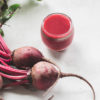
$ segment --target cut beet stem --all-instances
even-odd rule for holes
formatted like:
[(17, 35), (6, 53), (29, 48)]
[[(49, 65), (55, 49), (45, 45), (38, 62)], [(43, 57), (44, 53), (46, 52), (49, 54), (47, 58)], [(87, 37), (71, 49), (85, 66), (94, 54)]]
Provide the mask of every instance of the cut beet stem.
[(11, 56), (9, 55), (3, 51), (1, 49), (0, 51), (0, 55), (5, 56), (3, 57), (9, 58)]
[(3, 39), (1, 35), (0, 36), (0, 44), (2, 45), (0, 45), (3, 50), (4, 51), (8, 54), (11, 54), (11, 51), (10, 50)]
[(28, 71), (24, 70), (15, 69), (13, 68), (4, 66), (0, 64), (0, 71), (6, 72), (8, 74), (16, 75), (14, 74), (21, 75), (27, 75)]
[(14, 80), (19, 80), (27, 78), (27, 75), (14, 76), (8, 75), (1, 72), (0, 71), (0, 75), (3, 77)]
[(4, 65), (6, 66), (4, 67), (12, 67), (10, 66), (4, 62), (4, 61), (0, 59), (0, 62)]

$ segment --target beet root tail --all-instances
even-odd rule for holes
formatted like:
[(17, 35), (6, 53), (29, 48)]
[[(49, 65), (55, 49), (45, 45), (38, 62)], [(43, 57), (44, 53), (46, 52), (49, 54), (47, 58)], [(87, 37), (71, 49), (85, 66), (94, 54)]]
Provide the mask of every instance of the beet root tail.
[(69, 77), (75, 77), (80, 79), (87, 83), (90, 87), (93, 93), (93, 100), (95, 100), (95, 92), (93, 87), (90, 82), (83, 77), (79, 75), (70, 73), (65, 73), (61, 72), (60, 78)]

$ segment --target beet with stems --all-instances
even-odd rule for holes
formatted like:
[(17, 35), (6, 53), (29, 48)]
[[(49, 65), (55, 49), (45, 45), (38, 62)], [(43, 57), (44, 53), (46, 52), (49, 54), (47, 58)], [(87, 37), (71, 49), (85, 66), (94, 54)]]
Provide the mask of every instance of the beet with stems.
[(23, 48), (19, 48), (13, 51), (12, 57), (12, 61), (15, 66), (19, 67), (24, 66), (22, 67), (27, 66), (25, 67), (29, 66), (27, 67), (32, 67), (35, 63), (42, 60), (43, 56), (41, 52), (37, 49), (33, 47), (21, 47)]
[(39, 61), (43, 60), (44, 58), (41, 52), (37, 49), (33, 47), (27, 46), (16, 49), (15, 50), (11, 52), (12, 51), (8, 48), (1, 35), (0, 36), (0, 60), (4, 61), (6, 63), (14, 65), (19, 68), (24, 68), (31, 67), (36, 63)]
[[(3, 87), (5, 88), (18, 85), (27, 84), (32, 84), (32, 86), (39, 90), (47, 90), (53, 86), (58, 80), (59, 78), (68, 77), (75, 77), (80, 79), (84, 81), (91, 87), (93, 94), (93, 100), (95, 100), (95, 92), (93, 86), (84, 78), (78, 75), (69, 73), (64, 73), (60, 71), (59, 67), (58, 67), (54, 64), (51, 62), (50, 63), (47, 59), (47, 61), (41, 61), (37, 63), (33, 66), (31, 70), (28, 70), (28, 71), (24, 70), (25, 72), (26, 71), (27, 72), (23, 73), (21, 73), (19, 75), (19, 71), (21, 72), (21, 71), (23, 72), (24, 71), (23, 70), (21, 70), (18, 71), (18, 68), (16, 72), (17, 75), (13, 74), (9, 75), (2, 73), (4, 72), (8, 73), (6, 72), (8, 71), (2, 70), (3, 72), (1, 73), (0, 71), (0, 75), (3, 77), (8, 78), (14, 80), (18, 80), (20, 81), (13, 82), (9, 84), (4, 85)], [(15, 71), (13, 70), (12, 70), (13, 72)], [(3, 69), (6, 67), (2, 68)], [(9, 71), (11, 72), (10, 69)]]
[[(0, 34), (0, 61), (3, 65), (0, 64), (0, 75), (3, 77), (17, 81), (12, 83), (4, 86), (2, 87), (8, 87), (16, 85), (26, 84), (30, 84), (30, 83), (37, 89), (42, 90), (46, 90), (50, 88), (55, 83), (56, 83), (59, 78), (68, 77), (73, 76), (71, 77), (76, 77), (80, 79), (85, 81), (91, 88), (93, 92), (93, 96), (94, 96), (93, 100), (95, 100), (95, 94), (94, 90), (92, 86), (87, 80), (80, 76), (75, 74), (65, 73), (60, 72), (62, 71), (55, 69), (58, 68), (57, 66), (48, 60), (45, 59), (41, 52), (35, 48), (31, 47), (25, 47), (19, 48), (11, 52), (5, 43), (3, 39)], [(12, 64), (19, 68), (23, 68), (32, 67), (32, 70), (23, 70), (15, 69), (6, 64), (8, 63)], [(46, 60), (46, 61), (42, 61), (42, 60)]]

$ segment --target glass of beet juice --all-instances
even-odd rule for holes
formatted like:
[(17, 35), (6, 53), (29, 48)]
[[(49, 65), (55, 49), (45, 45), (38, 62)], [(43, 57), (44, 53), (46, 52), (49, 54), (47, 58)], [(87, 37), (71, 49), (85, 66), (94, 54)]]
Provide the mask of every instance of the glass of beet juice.
[(70, 17), (67, 16), (67, 15), (60, 13), (55, 13), (48, 15), (44, 20), (41, 27), (41, 35), (42, 39), (46, 46), (53, 50), (57, 51), (61, 51), (68, 47), (71, 43), (73, 38), (74, 30), (72, 22), (70, 18)]

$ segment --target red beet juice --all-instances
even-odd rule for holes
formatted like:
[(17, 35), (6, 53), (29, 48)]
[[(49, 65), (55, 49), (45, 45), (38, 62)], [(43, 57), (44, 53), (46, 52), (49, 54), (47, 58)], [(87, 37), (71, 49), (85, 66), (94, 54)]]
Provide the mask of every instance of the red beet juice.
[(67, 47), (68, 47), (71, 42), (72, 42), (74, 31), (71, 19), (67, 16), (68, 15), (57, 13), (53, 13), (55, 14), (51, 14), (46, 17), (43, 22), (41, 29), (41, 35), (42, 39), (46, 46), (50, 48), (51, 49), (58, 51), (62, 51), (63, 50)]

